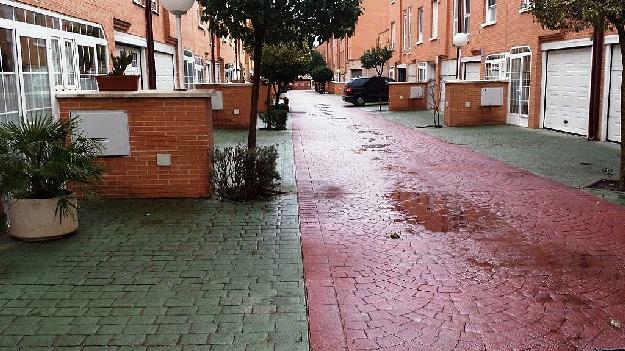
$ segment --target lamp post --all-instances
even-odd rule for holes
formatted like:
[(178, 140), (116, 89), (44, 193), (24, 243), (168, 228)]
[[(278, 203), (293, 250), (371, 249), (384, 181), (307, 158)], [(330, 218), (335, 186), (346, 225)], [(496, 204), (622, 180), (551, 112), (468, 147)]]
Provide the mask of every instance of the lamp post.
[(458, 54), (457, 71), (456, 78), (460, 80), (461, 64), (462, 52), (462, 48), (466, 46), (468, 44), (469, 38), (467, 33), (463, 33), (461, 32), (454, 35), (453, 40), (453, 46), (457, 47), (459, 49)]
[(194, 3), (194, 0), (161, 0), (161, 2), (168, 11), (176, 17), (177, 39), (177, 66), (178, 90), (186, 90), (184, 79), (184, 60), (183, 53), (181, 16), (185, 14), (190, 10)]

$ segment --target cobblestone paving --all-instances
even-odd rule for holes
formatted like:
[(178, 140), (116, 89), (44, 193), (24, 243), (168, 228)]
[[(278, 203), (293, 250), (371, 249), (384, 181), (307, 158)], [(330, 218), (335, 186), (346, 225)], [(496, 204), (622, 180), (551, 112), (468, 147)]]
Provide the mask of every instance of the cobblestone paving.
[[(154, 200), (94, 201), (83, 203), (79, 234), (61, 240), (41, 243), (23, 243), (0, 237), (0, 350), (101, 350), (105, 351), (140, 350), (260, 350), (291, 351), (308, 350), (308, 337), (299, 234), (297, 199), (295, 193), (287, 193), (272, 200), (241, 205), (213, 200)], [(261, 133), (260, 143), (278, 143), (281, 151), (281, 168), (286, 188), (293, 187), (293, 162), (290, 132), (278, 134)], [(227, 144), (245, 138), (241, 132), (218, 132), (218, 143)]]
[(299, 91), (290, 98), (296, 113), (294, 125), (295, 154), (305, 275), (312, 349), (318, 350), (589, 350), (600, 347), (625, 347), (625, 262), (625, 209), (564, 185), (492, 159), (463, 147), (448, 143), (359, 109), (347, 108), (336, 99)]

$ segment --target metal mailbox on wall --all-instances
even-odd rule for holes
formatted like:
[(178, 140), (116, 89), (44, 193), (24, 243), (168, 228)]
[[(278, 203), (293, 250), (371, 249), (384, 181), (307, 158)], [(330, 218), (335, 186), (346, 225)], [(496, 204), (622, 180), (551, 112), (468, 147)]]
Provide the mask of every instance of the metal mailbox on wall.
[(503, 88), (481, 88), (481, 106), (503, 106)]
[(78, 129), (83, 132), (85, 137), (95, 139), (100, 139), (104, 146), (102, 156), (130, 156), (130, 146), (128, 122), (128, 116), (127, 111), (121, 110), (78, 110), (70, 112), (70, 117), (78, 119)]

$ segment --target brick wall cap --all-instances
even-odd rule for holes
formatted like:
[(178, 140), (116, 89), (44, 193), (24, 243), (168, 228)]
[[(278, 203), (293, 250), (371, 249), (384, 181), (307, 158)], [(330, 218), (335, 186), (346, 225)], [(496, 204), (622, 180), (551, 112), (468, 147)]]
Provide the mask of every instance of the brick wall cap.
[(450, 81), (445, 81), (445, 84), (481, 84), (500, 83), (509, 83), (509, 81), (507, 80), (448, 80)]
[(57, 98), (83, 98), (96, 99), (100, 98), (104, 99), (115, 98), (207, 98), (214, 95), (216, 91), (210, 90), (199, 90), (176, 91), (167, 91), (145, 90), (131, 92), (129, 91), (123, 91), (117, 92), (113, 91), (107, 92), (109, 91), (100, 92), (102, 91), (63, 91), (55, 93)]
[(391, 85), (427, 85), (430, 83), (428, 82), (389, 82), (386, 84)]

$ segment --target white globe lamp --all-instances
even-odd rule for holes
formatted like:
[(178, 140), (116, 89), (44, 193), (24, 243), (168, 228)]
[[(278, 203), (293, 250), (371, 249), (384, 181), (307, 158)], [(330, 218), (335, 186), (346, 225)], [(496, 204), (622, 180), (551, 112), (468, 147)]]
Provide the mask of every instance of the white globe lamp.
[(462, 48), (466, 46), (467, 45), (469, 41), (469, 37), (467, 33), (459, 33), (455, 34), (452, 41), (453, 41), (453, 46), (457, 47), (458, 49), (457, 75), (456, 79), (460, 79), (460, 75), (462, 64), (461, 66), (462, 52)]
[(182, 39), (181, 16), (187, 13), (192, 7), (195, 1), (196, 0), (161, 0), (161, 4), (172, 14), (176, 17), (177, 39), (177, 67), (178, 65), (177, 73), (178, 83), (177, 90), (185, 90), (184, 73), (184, 59), (183, 54)]

